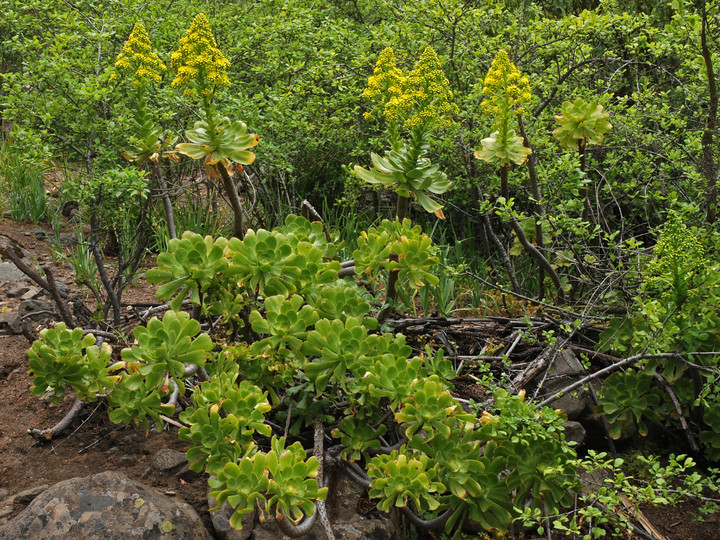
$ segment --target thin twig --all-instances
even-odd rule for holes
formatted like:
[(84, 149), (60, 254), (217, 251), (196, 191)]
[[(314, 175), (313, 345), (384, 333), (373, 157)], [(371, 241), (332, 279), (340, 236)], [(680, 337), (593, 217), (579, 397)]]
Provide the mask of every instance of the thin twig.
[(678, 418), (690, 447), (696, 453), (700, 451), (699, 446), (693, 434), (688, 425), (683, 413), (682, 407), (677, 396), (668, 381), (658, 373), (654, 373), (654, 378), (669, 396), (674, 405)]
[(47, 429), (42, 429), (34, 428), (28, 429), (27, 433), (36, 439), (48, 441), (52, 439), (56, 435), (71, 425), (83, 409), (84, 404), (76, 395), (74, 404), (62, 420), (52, 427)]
[[(314, 455), (319, 461), (319, 465), (317, 473), (317, 481), (320, 486), (324, 486), (326, 484), (324, 476), (324, 452), (323, 447), (324, 429), (321, 421), (317, 419), (313, 421), (314, 435)], [(316, 506), (320, 521), (326, 534), (328, 540), (336, 540), (329, 521), (325, 504), (325, 500), (316, 500)]]
[[(621, 368), (632, 364), (642, 359), (677, 358), (677, 353), (663, 353), (649, 354), (641, 353), (619, 361), (611, 365), (585, 377), (574, 383), (558, 391), (535, 406), (537, 408), (546, 406), (561, 395), (583, 386), (592, 380), (596, 379)], [(718, 355), (720, 352), (713, 352), (712, 354)], [(696, 353), (688, 353), (691, 354), (698, 354)]]

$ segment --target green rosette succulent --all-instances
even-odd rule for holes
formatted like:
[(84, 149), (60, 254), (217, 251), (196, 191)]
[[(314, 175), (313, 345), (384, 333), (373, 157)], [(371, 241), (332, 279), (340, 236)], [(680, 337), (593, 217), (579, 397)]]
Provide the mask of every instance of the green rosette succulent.
[(401, 221), (383, 220), (378, 227), (372, 227), (362, 233), (357, 241), (358, 247), (353, 253), (357, 274), (372, 276), (382, 269), (398, 272), (398, 279), (399, 283), (408, 285), (415, 290), (426, 284), (435, 285), (439, 282), (439, 278), (428, 271), (438, 264), (438, 259), (434, 254), (433, 243), (429, 236), (425, 235), (419, 225), (413, 226), (408, 218)]
[(168, 250), (160, 254), (157, 261), (158, 267), (147, 271), (146, 276), (149, 284), (161, 284), (157, 291), (156, 295), (159, 300), (167, 300), (175, 296), (171, 304), (172, 310), (179, 310), (186, 296), (190, 292), (190, 301), (195, 305), (201, 305), (201, 294), (218, 284), (218, 276), (222, 276), (228, 262), (224, 252), (228, 241), (222, 237), (215, 240), (209, 236), (203, 237), (190, 231), (185, 231), (180, 239), (171, 239), (168, 244)]
[(346, 372), (367, 357), (368, 353), (372, 355), (374, 339), (369, 335), (366, 327), (356, 317), (348, 317), (345, 321), (322, 319), (317, 322), (313, 331), (308, 334), (307, 339), (303, 346), (303, 351), (308, 357), (312, 356), (316, 358), (305, 366), (305, 373), (314, 384), (317, 392), (321, 392), (325, 390), (331, 378), (345, 389), (346, 385)]
[(653, 376), (647, 373), (628, 369), (628, 371), (611, 375), (605, 382), (603, 391), (599, 397), (596, 413), (604, 416), (610, 426), (609, 435), (615, 439), (621, 438), (622, 430), (636, 426), (640, 434), (644, 436), (649, 432), (645, 420), (652, 422), (658, 422), (662, 419), (657, 409), (661, 402), (661, 395), (659, 390), (652, 386)]
[(229, 175), (234, 173), (233, 164), (249, 165), (255, 161), (255, 154), (248, 149), (259, 144), (259, 136), (248, 132), (246, 124), (241, 121), (232, 121), (227, 117), (222, 117), (216, 114), (209, 118), (196, 121), (192, 130), (185, 131), (185, 137), (189, 142), (177, 144), (175, 148), (177, 152), (196, 160), (202, 159), (206, 165), (213, 165), (220, 164), (227, 170)]
[(134, 372), (133, 366), (129, 366), (132, 373), (121, 379), (119, 383), (108, 396), (109, 417), (112, 422), (127, 425), (133, 421), (144, 428), (146, 432), (150, 430), (149, 419), (153, 420), (157, 426), (160, 432), (164, 425), (161, 415), (170, 416), (175, 412), (175, 406), (162, 402), (171, 392), (169, 385), (159, 386), (148, 381), (143, 375)]
[(302, 355), (301, 350), (309, 329), (319, 320), (319, 315), (313, 307), (306, 304), (302, 296), (294, 295), (287, 299), (282, 295), (276, 295), (264, 299), (265, 311), (264, 316), (257, 310), (252, 311), (249, 317), (249, 321), (254, 331), (266, 337), (254, 343), (250, 349), (253, 354), (263, 354), (268, 349), (276, 352), (283, 356), (287, 356), (291, 352), (298, 356)]
[(585, 146), (590, 144), (595, 145), (601, 145), (604, 139), (604, 135), (612, 129), (612, 124), (606, 119), (610, 116), (597, 101), (586, 102), (582, 98), (578, 98), (574, 101), (565, 101), (561, 107), (562, 114), (554, 117), (556, 123), (560, 125), (553, 131), (553, 135), (560, 145), (566, 148), (577, 151), (580, 145)]
[(342, 458), (351, 462), (355, 462), (361, 459), (369, 459), (368, 451), (371, 449), (377, 449), (381, 448), (381, 444), (379, 440), (387, 431), (386, 425), (381, 424), (376, 428), (364, 421), (359, 420), (354, 417), (345, 417), (340, 422), (337, 428), (332, 432), (332, 436), (339, 439), (344, 448), (341, 452)]
[(184, 312), (167, 311), (161, 320), (155, 317), (150, 320), (146, 327), (140, 326), (133, 331), (137, 344), (131, 348), (125, 349), (121, 352), (123, 360), (137, 373), (145, 377), (149, 385), (154, 386), (160, 385), (168, 376), (174, 378), (178, 384), (181, 392), (185, 390), (181, 380), (185, 375), (186, 365), (204, 366), (210, 352), (215, 346), (208, 334), (200, 334), (200, 324)]
[(371, 171), (357, 165), (353, 168), (359, 178), (370, 184), (379, 184), (392, 188), (399, 196), (408, 198), (413, 197), (426, 211), (442, 217), (442, 208), (444, 207), (425, 193), (442, 194), (449, 190), (452, 186), (445, 173), (439, 170), (439, 165), (433, 164), (429, 158), (425, 157), (429, 149), (430, 133), (423, 133), (420, 139), (404, 145), (396, 150), (392, 150), (383, 157), (371, 152), (371, 159), (374, 167)]
[(232, 265), (228, 272), (249, 290), (251, 296), (259, 295), (265, 297), (279, 294), (288, 295), (297, 292), (297, 283), (301, 274), (298, 266), (302, 265), (299, 256), (286, 236), (278, 232), (261, 229), (257, 231), (249, 230), (243, 239), (232, 238), (228, 245), (232, 259)]
[(417, 431), (422, 431), (427, 439), (438, 436), (449, 440), (453, 431), (459, 426), (474, 425), (474, 416), (463, 411), (459, 404), (447, 390), (445, 384), (434, 374), (427, 378), (415, 381), (410, 395), (404, 400), (402, 409), (395, 414), (396, 421), (405, 425), (405, 434), (410, 440)]
[(256, 433), (266, 436), (271, 436), (271, 427), (264, 423), (264, 416), (270, 409), (267, 394), (247, 381), (236, 383), (237, 374), (222, 374), (205, 383), (192, 394), (193, 405), (180, 414), (180, 418), (188, 427), (180, 428), (179, 439), (192, 443), (186, 453), (191, 470), (198, 472), (204, 470), (210, 474), (217, 474), (228, 463), (234, 463), (254, 447), (253, 439)]
[(267, 491), (268, 500), (266, 506), (276, 508), (276, 519), (288, 518), (297, 524), (305, 516), (311, 516), (315, 509), (315, 500), (324, 500), (327, 496), (328, 488), (319, 486), (316, 479), (320, 464), (319, 460), (314, 456), (307, 458), (306, 453), (299, 441), (285, 447), (285, 437), (278, 438), (274, 437), (271, 440), (271, 451), (267, 453), (266, 460), (267, 471), (270, 475)]
[(404, 453), (406, 447), (402, 446), (400, 450), (396, 450), (388, 455), (379, 455), (372, 458), (368, 465), (368, 476), (373, 479), (369, 493), (369, 497), (379, 499), (377, 505), (380, 510), (388, 512), (394, 507), (408, 507), (409, 502), (413, 504), (415, 511), (421, 515), (426, 512), (436, 510), (440, 505), (437, 494), (442, 494), (447, 490), (442, 482), (438, 481), (437, 472), (428, 456), (420, 454), (416, 456), (409, 456)]
[(331, 259), (336, 256), (337, 246), (333, 242), (329, 241), (322, 223), (309, 221), (305, 218), (301, 216), (290, 214), (285, 219), (284, 225), (275, 228), (274, 230), (287, 236), (291, 243), (307, 242), (313, 246), (319, 248), (322, 252), (324, 259)]
[(473, 153), (475, 157), (489, 163), (497, 163), (502, 166), (506, 166), (512, 164), (521, 165), (525, 163), (532, 152), (530, 148), (525, 147), (523, 138), (516, 135), (515, 130), (509, 130), (504, 134), (498, 131), (493, 132), (489, 137), (481, 140), (482, 149)]
[(217, 510), (227, 502), (235, 510), (229, 520), (231, 527), (238, 530), (242, 530), (242, 517), (254, 510), (255, 506), (261, 503), (268, 505), (264, 493), (268, 489), (269, 481), (266, 465), (267, 455), (262, 453), (257, 453), (249, 457), (244, 457), (237, 463), (233, 461), (226, 463), (223, 469), (218, 472), (215, 478), (209, 478), (208, 483), (212, 489), (210, 496), (216, 499), (216, 506), (210, 509), (212, 511)]
[(81, 401), (94, 401), (97, 394), (104, 393), (113, 389), (119, 377), (108, 374), (122, 367), (123, 363), (111, 364), (111, 350), (109, 345), (103, 344), (102, 348), (95, 347), (96, 339), (92, 334), (83, 335), (83, 329), (68, 330), (64, 322), (59, 322), (55, 327), (42, 330), (39, 336), (28, 352), (29, 373), (35, 377), (30, 391), (37, 396), (51, 396), (53, 404), (59, 402), (65, 394), (68, 387), (72, 388)]
[(364, 292), (360, 288), (353, 284), (347, 283), (340, 285), (333, 285), (322, 287), (319, 290), (316, 297), (309, 300), (317, 312), (320, 317), (332, 320), (336, 319), (344, 321), (349, 317), (354, 317), (362, 320), (364, 326), (372, 330), (377, 326), (377, 320), (370, 317), (366, 317), (370, 311), (370, 305), (363, 297)]

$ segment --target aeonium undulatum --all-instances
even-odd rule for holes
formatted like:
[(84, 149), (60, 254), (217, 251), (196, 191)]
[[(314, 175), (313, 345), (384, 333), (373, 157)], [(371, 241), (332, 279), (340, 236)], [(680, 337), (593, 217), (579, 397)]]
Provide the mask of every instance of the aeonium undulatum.
[(250, 149), (258, 144), (260, 137), (248, 131), (245, 123), (233, 120), (216, 112), (211, 99), (216, 88), (230, 86), (230, 81), (225, 73), (231, 64), (218, 47), (206, 16), (201, 12), (195, 18), (184, 36), (180, 41), (178, 50), (171, 55), (171, 68), (177, 73), (171, 85), (175, 88), (184, 88), (184, 96), (190, 98), (200, 97), (202, 104), (199, 119), (191, 130), (184, 132), (188, 142), (177, 144), (176, 151), (193, 159), (202, 159), (210, 173), (221, 178), (234, 214), (234, 235), (241, 238), (244, 233), (242, 210), (232, 174), (255, 161), (255, 155)]

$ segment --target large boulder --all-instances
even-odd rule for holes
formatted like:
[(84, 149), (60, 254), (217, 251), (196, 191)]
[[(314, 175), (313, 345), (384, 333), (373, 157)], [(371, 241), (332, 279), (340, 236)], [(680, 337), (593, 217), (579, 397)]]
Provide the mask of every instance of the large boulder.
[(16, 540), (22, 538), (74, 538), (86, 540), (172, 539), (203, 540), (212, 538), (194, 509), (186, 503), (164, 496), (152, 488), (131, 480), (120, 472), (108, 471), (82, 478), (75, 478), (63, 481), (49, 488), (35, 498), (27, 508), (0, 528), (0, 540)]
[[(585, 368), (572, 351), (567, 348), (558, 353), (548, 370), (539, 393), (538, 398), (542, 400), (560, 391), (583, 378), (586, 374)], [(569, 393), (563, 394), (547, 405), (553, 408), (563, 410), (570, 420), (576, 420), (582, 417), (583, 412), (593, 407), (592, 397), (589, 392), (582, 387)]]

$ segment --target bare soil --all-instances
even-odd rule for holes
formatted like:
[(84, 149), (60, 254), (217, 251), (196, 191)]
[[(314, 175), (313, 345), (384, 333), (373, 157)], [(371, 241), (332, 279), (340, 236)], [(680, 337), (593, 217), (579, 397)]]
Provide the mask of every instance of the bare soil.
[[(26, 433), (29, 428), (47, 428), (59, 421), (72, 406), (73, 398), (67, 395), (60, 404), (51, 405), (31, 394), (32, 377), (28, 375), (27, 352), (30, 342), (23, 336), (0, 335), (0, 508), (5, 499), (23, 490), (46, 484), (50, 485), (69, 478), (91, 475), (106, 470), (117, 470), (168, 495), (180, 498), (194, 507), (203, 518), (209, 531), (213, 532), (206, 498), (207, 484), (205, 476), (186, 471), (181, 473), (162, 473), (151, 466), (151, 457), (164, 448), (185, 450), (177, 435), (177, 428), (169, 425), (165, 431), (145, 433), (143, 429), (113, 424), (108, 418), (106, 408), (102, 401), (88, 404), (71, 427), (51, 442), (40, 443)], [(701, 524), (691, 521), (697, 505), (690, 502), (672, 507), (642, 508), (643, 513), (657, 531), (670, 540), (720, 540), (720, 515), (712, 516)], [(17, 223), (0, 217), (0, 233), (16, 240), (42, 263), (50, 263), (49, 245), (35, 234), (37, 224)], [(155, 303), (154, 289), (141, 278), (137, 285), (124, 293), (123, 303)], [(73, 289), (72, 267), (55, 264), (53, 268), (57, 278)], [(18, 300), (8, 298), (0, 283), (0, 307), (12, 312), (17, 309)], [(15, 504), (13, 513), (0, 518), (0, 524), (20, 512), (23, 507)], [(463, 393), (476, 399), (483, 397), (473, 395), (474, 389), (468, 386)]]
[[(40, 443), (26, 433), (29, 428), (49, 428), (62, 419), (73, 404), (74, 398), (68, 395), (58, 404), (49, 404), (31, 394), (32, 377), (28, 375), (27, 350), (31, 343), (23, 336), (0, 335), (0, 457), (0, 490), (5, 489), (9, 497), (23, 490), (46, 484), (50, 485), (70, 478), (86, 476), (107, 470), (118, 470), (133, 479), (155, 487), (162, 493), (179, 498), (192, 505), (205, 521), (208, 530), (212, 531), (207, 502), (207, 482), (205, 476), (188, 471), (177, 473), (160, 472), (151, 466), (151, 457), (164, 448), (184, 451), (183, 445), (178, 439), (176, 427), (166, 426), (166, 431), (145, 433), (144, 429), (132, 426), (126, 427), (109, 422), (103, 401), (87, 404), (73, 426), (48, 443)], [(35, 234), (40, 227), (50, 233), (49, 228), (27, 223), (16, 223), (0, 217), (0, 233), (17, 241), (42, 264), (50, 264), (56, 279), (73, 288), (72, 266), (52, 263), (48, 244)], [(155, 303), (154, 289), (140, 278), (136, 286), (127, 290), (123, 296), (123, 303)], [(9, 298), (6, 293), (7, 284), (0, 284), (0, 307), (16, 312), (19, 299)], [(2, 519), (11, 518), (22, 510), (23, 506), (15, 504), (13, 512)]]

